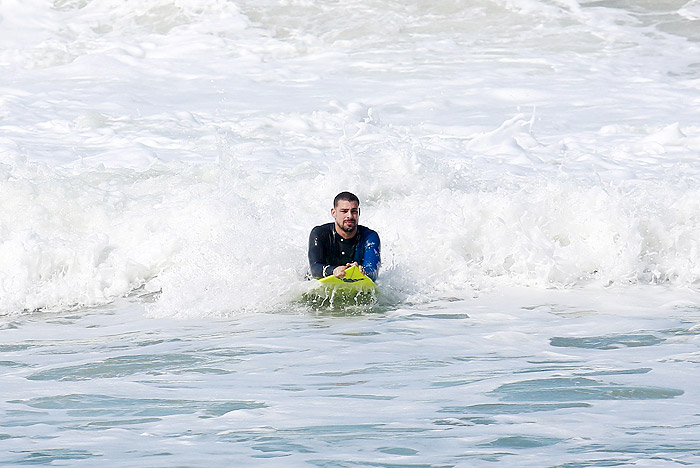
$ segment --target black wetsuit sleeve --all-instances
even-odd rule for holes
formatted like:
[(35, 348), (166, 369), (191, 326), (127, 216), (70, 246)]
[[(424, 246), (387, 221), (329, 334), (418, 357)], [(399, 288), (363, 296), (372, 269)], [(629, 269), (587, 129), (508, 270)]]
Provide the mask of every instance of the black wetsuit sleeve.
[(309, 239), (308, 254), (311, 276), (315, 278), (320, 278), (331, 275), (335, 266), (326, 264), (327, 255), (327, 251), (330, 247), (328, 244), (327, 234), (322, 226), (316, 226), (311, 232)]

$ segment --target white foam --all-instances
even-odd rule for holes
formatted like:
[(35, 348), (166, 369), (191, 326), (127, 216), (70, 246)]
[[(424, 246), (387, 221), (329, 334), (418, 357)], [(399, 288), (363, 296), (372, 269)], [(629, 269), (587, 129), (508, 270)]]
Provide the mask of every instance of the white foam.
[[(697, 43), (637, 25), (641, 12), (597, 4), (483, 1), (470, 7), (444, 2), (421, 6), (321, 5), (303, 2), (290, 9), (257, 2), (149, 0), (145, 2), (67, 2), (2, 4), (3, 34), (12, 40), (0, 48), (0, 60), (11, 66), (2, 83), (0, 159), (2, 183), (0, 309), (3, 313), (104, 303), (137, 290), (159, 292), (150, 310), (155, 314), (190, 314), (266, 309), (287, 303), (303, 286), (308, 231), (328, 219), (329, 202), (340, 189), (354, 190), (362, 198), (362, 222), (381, 232), (385, 265), (379, 281), (393, 300), (429, 300), (450, 295), (465, 295), (500, 284), (548, 287), (664, 282), (684, 287), (698, 282), (696, 209), (700, 136), (694, 112)], [(24, 24), (33, 34), (16, 33)]]

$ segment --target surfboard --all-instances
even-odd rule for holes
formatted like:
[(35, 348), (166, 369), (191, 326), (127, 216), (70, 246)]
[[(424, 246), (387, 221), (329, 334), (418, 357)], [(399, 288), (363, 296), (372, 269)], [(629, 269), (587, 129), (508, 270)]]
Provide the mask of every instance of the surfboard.
[(329, 308), (333, 310), (345, 310), (346, 307), (363, 306), (370, 306), (376, 302), (376, 297), (377, 289), (373, 280), (363, 274), (358, 267), (349, 267), (346, 272), (343, 278), (339, 278), (331, 276), (320, 279), (314, 280), (314, 285), (302, 297), (305, 302), (315, 307), (319, 307), (323, 309)]
[(345, 270), (345, 274), (343, 278), (339, 278), (335, 276), (330, 276), (317, 280), (323, 285), (338, 290), (349, 292), (376, 292), (376, 286), (372, 279), (363, 274), (359, 268), (360, 267), (352, 266)]

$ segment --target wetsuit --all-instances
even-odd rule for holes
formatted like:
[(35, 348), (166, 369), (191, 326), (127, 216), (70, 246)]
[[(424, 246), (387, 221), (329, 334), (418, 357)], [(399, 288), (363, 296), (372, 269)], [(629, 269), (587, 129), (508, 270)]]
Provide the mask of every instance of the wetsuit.
[(311, 276), (320, 278), (332, 275), (335, 267), (355, 262), (363, 267), (367, 276), (375, 281), (380, 264), (380, 239), (376, 232), (366, 227), (359, 225), (355, 236), (349, 239), (344, 239), (335, 231), (335, 222), (314, 227), (310, 234), (308, 254), (309, 259)]

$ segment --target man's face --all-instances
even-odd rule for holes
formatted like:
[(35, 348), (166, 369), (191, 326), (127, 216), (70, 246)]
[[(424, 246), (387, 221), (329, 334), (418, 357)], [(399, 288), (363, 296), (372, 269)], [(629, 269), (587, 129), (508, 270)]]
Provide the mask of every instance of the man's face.
[(356, 230), (359, 220), (360, 209), (357, 202), (352, 202), (343, 200), (339, 200), (337, 206), (330, 211), (335, 221), (336, 227), (346, 233), (351, 234)]

